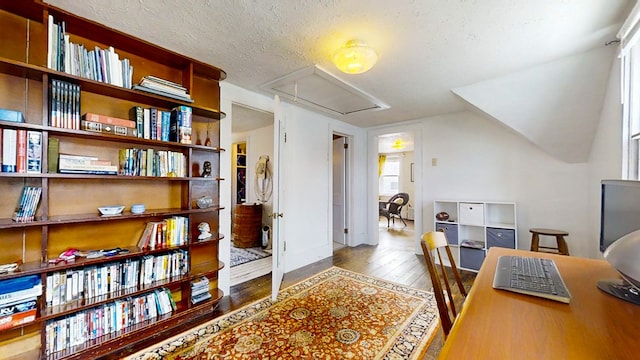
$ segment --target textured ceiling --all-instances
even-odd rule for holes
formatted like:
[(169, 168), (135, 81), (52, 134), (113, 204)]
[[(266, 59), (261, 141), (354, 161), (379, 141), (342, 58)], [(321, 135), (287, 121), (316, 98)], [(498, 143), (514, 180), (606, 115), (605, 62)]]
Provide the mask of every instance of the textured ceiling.
[[(315, 1), (199, 0), (45, 0), (51, 4), (223, 69), (228, 75), (227, 82), (261, 93), (260, 85), (292, 72), (314, 65), (318, 65), (363, 91), (389, 105), (390, 109), (343, 116), (341, 120), (363, 128), (461, 111), (472, 106), (509, 125), (511, 114), (505, 120), (482, 108), (483, 104), (464, 99), (463, 90), (454, 95), (452, 89), (468, 89), (477, 84), (488, 84), (493, 79), (502, 79), (536, 68), (603, 48), (605, 42), (612, 40), (634, 2), (630, 0), (401, 0), (319, 0)], [(330, 63), (330, 56), (340, 45), (353, 38), (362, 39), (379, 52), (379, 63), (369, 72), (358, 75), (343, 75)], [(587, 79), (574, 78), (578, 73), (569, 72), (545, 76), (546, 83), (535, 85), (541, 90), (578, 82), (581, 86), (602, 87), (601, 79), (590, 85)], [(601, 104), (601, 92), (593, 92), (571, 104), (571, 108), (580, 108), (581, 104)], [(607, 55), (590, 66), (608, 70), (615, 55), (614, 47), (610, 47)], [(570, 128), (580, 115), (569, 115), (553, 121), (566, 121), (565, 127)], [(552, 153), (564, 150), (548, 148), (554, 144), (537, 144)], [(553, 109), (560, 101), (542, 105)], [(538, 136), (523, 135), (535, 143)], [(591, 133), (578, 141), (591, 141)], [(490, 104), (493, 110), (507, 107)], [(568, 158), (581, 160), (584, 154)], [(494, 91), (483, 86), (484, 91)]]
[[(345, 120), (362, 127), (419, 118), (463, 110), (464, 104), (449, 90), (598, 47), (613, 38), (628, 9), (630, 0), (539, 0), (533, 1), (511, 0), (404, 0), (391, 2), (387, 0), (320, 0), (316, 1), (194, 0), (46, 0), (51, 4), (170, 49), (222, 68), (229, 74), (226, 81), (251, 90), (259, 91), (259, 85), (296, 70), (317, 64), (391, 106), (388, 110), (356, 116)], [(332, 52), (352, 37), (362, 39), (376, 49), (380, 56), (378, 64), (369, 72), (359, 75), (342, 75), (329, 61)]]

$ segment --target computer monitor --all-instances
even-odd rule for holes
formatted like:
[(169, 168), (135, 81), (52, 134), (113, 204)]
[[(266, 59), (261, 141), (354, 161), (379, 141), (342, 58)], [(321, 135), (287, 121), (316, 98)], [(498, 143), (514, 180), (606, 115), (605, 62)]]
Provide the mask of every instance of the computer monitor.
[(627, 301), (640, 305), (640, 181), (620, 180), (601, 180), (601, 217), (599, 246), (605, 258), (622, 276), (624, 280), (602, 280), (598, 282), (598, 287), (607, 293)]

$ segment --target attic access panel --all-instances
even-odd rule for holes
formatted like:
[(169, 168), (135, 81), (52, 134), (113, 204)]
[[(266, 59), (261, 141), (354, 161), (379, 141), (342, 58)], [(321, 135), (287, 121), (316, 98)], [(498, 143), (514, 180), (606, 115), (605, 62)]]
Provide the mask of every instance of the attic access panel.
[(320, 67), (315, 65), (297, 71), (262, 85), (261, 88), (271, 93), (276, 94), (297, 103), (301, 104), (336, 115), (343, 116), (360, 112), (387, 109), (389, 106), (327, 72)]

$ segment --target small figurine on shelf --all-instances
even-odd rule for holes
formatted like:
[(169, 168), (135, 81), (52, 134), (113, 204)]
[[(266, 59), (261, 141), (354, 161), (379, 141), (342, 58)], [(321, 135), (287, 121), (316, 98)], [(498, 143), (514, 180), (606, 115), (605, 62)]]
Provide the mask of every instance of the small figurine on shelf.
[(205, 161), (203, 165), (203, 168), (202, 177), (210, 177), (211, 175), (212, 170), (212, 166), (210, 161)]
[(202, 222), (198, 224), (198, 231), (199, 229), (200, 233), (198, 236), (198, 240), (205, 240), (210, 239), (212, 235), (210, 231), (210, 225), (206, 222)]

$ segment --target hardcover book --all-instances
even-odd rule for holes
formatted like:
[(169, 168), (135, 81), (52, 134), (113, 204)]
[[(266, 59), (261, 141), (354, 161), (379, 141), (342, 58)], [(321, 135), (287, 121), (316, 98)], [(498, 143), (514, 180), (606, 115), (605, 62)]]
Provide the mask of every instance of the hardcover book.
[(17, 131), (14, 129), (9, 129), (5, 128), (2, 132), (3, 139), (2, 142), (3, 147), (2, 150), (2, 172), (16, 172), (17, 154)]
[(16, 172), (21, 173), (26, 173), (27, 141), (27, 130), (23, 129), (17, 129), (17, 137), (16, 160)]
[(106, 133), (124, 136), (128, 136), (137, 137), (137, 129), (135, 128), (116, 125), (108, 124), (98, 122), (83, 120), (81, 122), (81, 130), (96, 132)]
[(118, 118), (109, 116), (92, 113), (86, 113), (82, 116), (82, 120), (106, 124), (110, 125), (114, 125), (126, 127), (131, 128), (136, 128), (136, 122), (131, 120)]
[(38, 131), (33, 131), (29, 130), (27, 133), (27, 148), (26, 173), (42, 173), (42, 133)]
[(23, 113), (19, 111), (1, 108), (0, 109), (0, 120), (6, 121), (17, 122), (24, 122), (24, 117)]
[(50, 137), (48, 140), (48, 152), (47, 159), (48, 173), (56, 173), (58, 170), (59, 148), (59, 139)]

